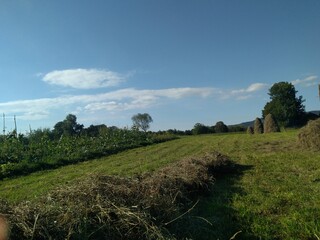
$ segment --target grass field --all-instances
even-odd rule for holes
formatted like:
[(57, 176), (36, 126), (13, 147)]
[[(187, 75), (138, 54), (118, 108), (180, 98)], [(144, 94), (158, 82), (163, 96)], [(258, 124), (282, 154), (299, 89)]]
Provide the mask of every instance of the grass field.
[(31, 200), (59, 186), (66, 184), (75, 184), (93, 173), (98, 173), (127, 176), (155, 170), (160, 167), (188, 156), (197, 156), (215, 150), (229, 156), (236, 164), (238, 172), (220, 176), (218, 175), (210, 196), (201, 199), (198, 205), (187, 215), (179, 220), (184, 222), (184, 229), (174, 230), (194, 239), (230, 239), (234, 234), (236, 239), (320, 239), (320, 153), (301, 149), (296, 143), (297, 137), (297, 131), (286, 132), (263, 135), (231, 134), (191, 136), (168, 142), (126, 151), (112, 156), (68, 166), (54, 170), (40, 172), (17, 178), (0, 181), (0, 197), (12, 202), (18, 202), (22, 200)]

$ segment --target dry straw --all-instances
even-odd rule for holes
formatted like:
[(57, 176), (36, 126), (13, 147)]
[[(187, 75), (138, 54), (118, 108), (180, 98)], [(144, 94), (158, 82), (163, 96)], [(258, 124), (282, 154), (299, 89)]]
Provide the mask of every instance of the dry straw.
[(254, 122), (254, 134), (262, 134), (263, 132), (263, 126), (262, 122), (260, 118), (256, 118)]
[(248, 126), (247, 130), (247, 134), (253, 134), (254, 133), (254, 129), (250, 126)]
[(5, 202), (0, 205), (0, 212), (5, 213), (11, 225), (11, 239), (173, 239), (167, 227), (181, 218), (192, 210), (200, 194), (208, 192), (214, 180), (212, 173), (227, 172), (231, 163), (228, 158), (218, 153), (211, 153), (201, 158), (189, 158), (170, 165), (156, 172), (132, 178), (123, 178), (112, 176), (93, 176), (73, 186), (58, 188), (47, 196), (31, 202), (25, 202), (12, 206)]
[(318, 119), (309, 121), (307, 125), (301, 129), (298, 135), (298, 139), (300, 146), (304, 147), (302, 148), (310, 149), (318, 151), (320, 151), (320, 118)]
[(273, 117), (273, 115), (269, 113), (265, 118), (264, 121), (264, 133), (280, 132), (280, 129), (277, 123)]

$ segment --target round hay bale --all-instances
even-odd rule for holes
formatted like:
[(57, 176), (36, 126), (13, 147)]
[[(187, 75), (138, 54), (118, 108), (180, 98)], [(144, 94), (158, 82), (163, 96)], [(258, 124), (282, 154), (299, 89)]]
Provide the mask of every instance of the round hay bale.
[(249, 126), (248, 126), (247, 130), (247, 134), (253, 134), (254, 132), (254, 131), (253, 127)]
[(299, 144), (304, 148), (311, 149), (315, 150), (320, 151), (320, 118), (316, 120), (310, 120), (307, 125), (302, 128), (301, 129), (298, 135)]
[(265, 117), (264, 122), (264, 133), (280, 132), (280, 129), (277, 123), (273, 117), (274, 116), (270, 113)]
[(254, 134), (262, 134), (263, 132), (263, 126), (262, 122), (260, 118), (256, 118), (254, 124)]

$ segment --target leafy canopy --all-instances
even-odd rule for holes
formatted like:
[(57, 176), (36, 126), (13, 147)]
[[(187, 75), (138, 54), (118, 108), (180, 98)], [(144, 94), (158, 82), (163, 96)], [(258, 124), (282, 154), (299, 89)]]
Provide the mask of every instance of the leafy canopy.
[(275, 83), (269, 90), (269, 93), (271, 101), (266, 104), (262, 112), (262, 113), (264, 119), (270, 112), (279, 124), (283, 127), (300, 125), (302, 123), (305, 112), (305, 106), (303, 105), (304, 99), (303, 101), (302, 96), (296, 97), (297, 92), (293, 84), (286, 82)]
[(151, 116), (147, 113), (142, 114), (140, 113), (139, 113), (131, 117), (133, 123), (133, 127), (135, 128), (142, 129), (145, 133), (150, 127), (150, 123), (154, 121), (153, 120)]

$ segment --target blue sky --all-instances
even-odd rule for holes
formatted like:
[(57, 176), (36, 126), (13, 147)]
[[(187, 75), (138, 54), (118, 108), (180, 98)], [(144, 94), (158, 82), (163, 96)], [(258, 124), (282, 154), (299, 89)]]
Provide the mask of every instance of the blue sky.
[(53, 1), (33, 0), (0, 0), (0, 77), (1, 81), (0, 112), (6, 114), (7, 132), (14, 128), (12, 116), (16, 115), (19, 132), (24, 133), (28, 128), (48, 127), (52, 128), (56, 122), (63, 120), (68, 113), (76, 114), (78, 121), (86, 126), (103, 123), (109, 126), (131, 126), (131, 115), (148, 112), (153, 118), (152, 130), (175, 128), (183, 130), (190, 129), (198, 122), (211, 126), (221, 120), (228, 124), (235, 124), (261, 117), (261, 111), (268, 100), (268, 89), (274, 83), (282, 81), (292, 82), (305, 100), (306, 111), (320, 109), (317, 86), (320, 80), (320, 0), (272, 0), (265, 1), (247, 0), (204, 0), (198, 1), (192, 0), (113, 0), (57, 0)]

